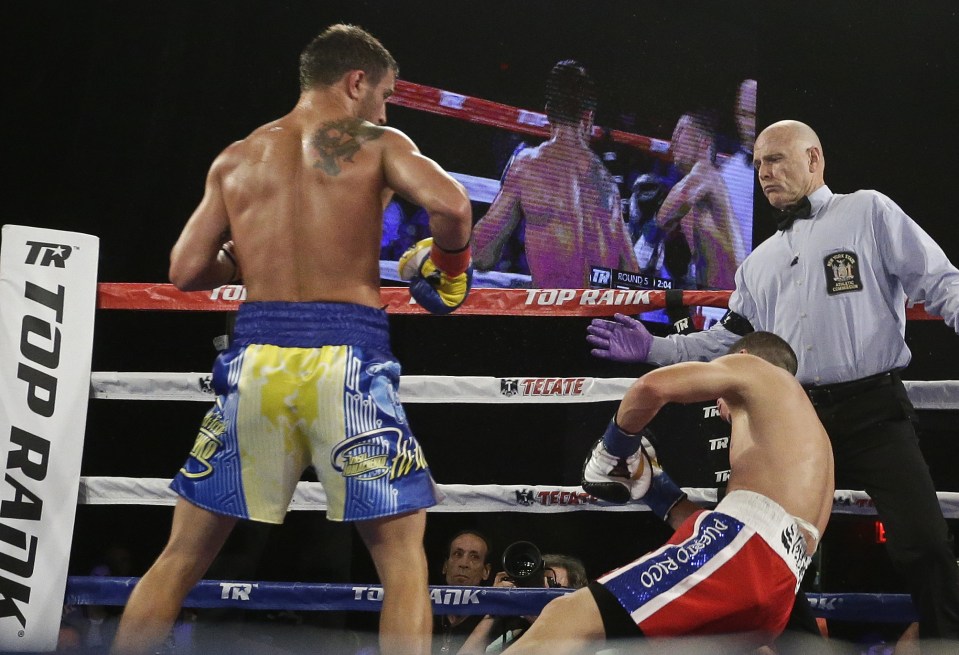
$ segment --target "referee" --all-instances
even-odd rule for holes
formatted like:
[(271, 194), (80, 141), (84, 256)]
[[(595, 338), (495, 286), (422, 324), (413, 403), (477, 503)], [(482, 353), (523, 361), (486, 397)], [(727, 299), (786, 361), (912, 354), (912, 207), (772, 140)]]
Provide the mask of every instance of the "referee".
[(593, 355), (607, 359), (664, 365), (687, 360), (709, 360), (721, 355), (742, 335), (754, 329), (770, 331), (784, 338), (799, 355), (798, 379), (805, 387), (833, 443), (837, 488), (862, 488), (870, 495), (887, 530), (887, 553), (908, 584), (920, 618), (920, 638), (959, 639), (959, 569), (948, 544), (947, 528), (926, 463), (920, 450), (914, 424), (915, 414), (898, 372), (910, 363), (911, 354), (904, 340), (906, 299), (924, 302), (928, 311), (941, 317), (959, 333), (959, 272), (933, 240), (889, 198), (873, 190), (836, 195), (824, 184), (824, 152), (812, 128), (798, 121), (781, 121), (766, 128), (757, 138), (754, 159), (763, 193), (780, 214), (779, 231), (756, 248), (738, 270), (726, 317), (711, 329), (695, 334), (653, 338), (639, 322), (619, 314), (614, 321), (594, 320), (588, 329)]

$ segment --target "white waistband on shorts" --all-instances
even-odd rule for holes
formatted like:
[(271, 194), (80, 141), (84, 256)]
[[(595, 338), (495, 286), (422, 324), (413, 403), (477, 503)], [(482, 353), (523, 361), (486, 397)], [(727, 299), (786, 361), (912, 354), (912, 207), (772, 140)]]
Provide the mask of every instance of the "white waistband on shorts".
[(761, 494), (746, 490), (735, 490), (724, 497), (715, 509), (716, 512), (726, 514), (741, 521), (755, 531), (784, 561), (797, 577), (797, 586), (809, 565), (811, 558), (803, 530), (794, 517), (776, 502)]

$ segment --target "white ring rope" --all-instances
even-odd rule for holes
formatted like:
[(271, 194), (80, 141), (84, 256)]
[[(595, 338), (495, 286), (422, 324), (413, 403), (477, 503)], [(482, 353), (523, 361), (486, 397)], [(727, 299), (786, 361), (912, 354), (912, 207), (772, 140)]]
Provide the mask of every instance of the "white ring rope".
[[(427, 511), (448, 513), (463, 512), (486, 512), (559, 513), (575, 511), (650, 511), (643, 501), (632, 501), (624, 505), (617, 505), (601, 501), (585, 493), (581, 487), (538, 485), (483, 485), (439, 484), (440, 502)], [(78, 503), (89, 505), (140, 505), (159, 506), (174, 505), (178, 497), (169, 487), (169, 479), (88, 476), (81, 477)], [(837, 490), (834, 497), (833, 513), (842, 514), (869, 515), (876, 514), (875, 505), (866, 493), (861, 491)], [(289, 508), (291, 510), (324, 511), (327, 506), (326, 494), (319, 482), (299, 482)], [(939, 492), (938, 496), (945, 518), (959, 518), (959, 493)], [(708, 488), (684, 488), (691, 501), (703, 504), (716, 504), (718, 490)]]
[[(467, 403), (474, 404), (525, 403), (578, 403), (619, 401), (636, 378), (550, 377), (519, 377), (507, 378), (472, 376), (445, 376), (412, 375), (401, 377), (399, 392), (402, 403)], [(91, 397), (101, 399), (132, 400), (199, 401), (210, 402), (213, 397), (209, 373), (111, 372), (92, 372), (91, 377)], [(903, 381), (916, 409), (931, 410), (959, 410), (959, 380), (945, 381)]]
[[(533, 378), (527, 377), (505, 378), (470, 376), (413, 376), (401, 377), (399, 393), (403, 403), (574, 403), (619, 401), (636, 378)], [(621, 505), (606, 503), (586, 494), (580, 487), (532, 485), (472, 485), (448, 484), (438, 486), (443, 498), (431, 512), (503, 512), (550, 513), (576, 511), (649, 511), (642, 501)], [(91, 376), (91, 397), (101, 399), (187, 401), (210, 402), (213, 397), (209, 373), (93, 372)], [(92, 477), (81, 477), (78, 503), (92, 505), (173, 505), (178, 497), (169, 487), (169, 480), (156, 478)], [(918, 409), (959, 410), (959, 381), (906, 381), (905, 385), (914, 404)], [(875, 514), (875, 506), (863, 491), (836, 490), (832, 512), (846, 514)], [(326, 510), (326, 496), (321, 484), (316, 482), (299, 482), (289, 510)], [(946, 518), (959, 518), (959, 493), (938, 492), (939, 500)], [(716, 502), (716, 488), (685, 488), (691, 500), (707, 504)]]
[[(644, 503), (638, 502), (621, 505), (607, 503), (585, 493), (581, 487), (538, 485), (487, 485), (437, 484), (441, 502), (427, 511), (451, 513), (464, 512), (495, 512), (510, 511), (530, 513), (548, 513), (578, 511), (650, 511)], [(179, 496), (169, 487), (170, 479), (81, 476), (79, 503), (90, 505), (173, 505)], [(290, 505), (289, 510), (322, 511), (327, 508), (327, 498), (321, 482), (299, 482)], [(690, 489), (690, 498), (703, 503), (716, 503), (716, 489)]]
[(451, 172), (450, 175), (462, 184), (467, 190), (471, 201), (487, 203), (491, 203), (499, 192), (501, 184), (498, 180), (459, 173)]

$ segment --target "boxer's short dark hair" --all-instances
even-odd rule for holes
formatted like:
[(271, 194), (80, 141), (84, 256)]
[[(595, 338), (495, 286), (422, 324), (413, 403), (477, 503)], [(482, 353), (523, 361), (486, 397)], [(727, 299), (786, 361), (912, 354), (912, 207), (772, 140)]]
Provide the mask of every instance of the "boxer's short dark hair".
[(328, 86), (333, 84), (350, 70), (363, 70), (370, 78), (373, 84), (377, 84), (389, 70), (398, 74), (399, 68), (389, 51), (374, 37), (360, 27), (344, 24), (338, 24), (329, 27), (312, 40), (301, 53), (299, 73), (301, 90), (307, 90), (318, 85)]
[(795, 375), (798, 369), (798, 361), (795, 352), (787, 342), (774, 333), (761, 331), (756, 331), (746, 335), (733, 344), (729, 349), (728, 354), (737, 353), (744, 349), (750, 354), (761, 358), (768, 362), (786, 370)]
[(597, 103), (594, 83), (584, 67), (579, 62), (572, 60), (566, 60), (556, 63), (548, 75), (546, 85), (546, 115), (551, 123), (563, 123), (578, 124), (584, 111), (595, 110)]

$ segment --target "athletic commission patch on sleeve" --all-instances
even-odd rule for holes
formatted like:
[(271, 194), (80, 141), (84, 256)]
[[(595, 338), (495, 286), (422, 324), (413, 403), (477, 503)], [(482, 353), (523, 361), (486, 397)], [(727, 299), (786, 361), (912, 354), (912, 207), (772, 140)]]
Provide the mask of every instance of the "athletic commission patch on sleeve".
[(863, 287), (859, 269), (859, 259), (855, 252), (849, 251), (840, 251), (827, 256), (823, 259), (827, 293), (833, 295), (856, 291), (861, 291)]

